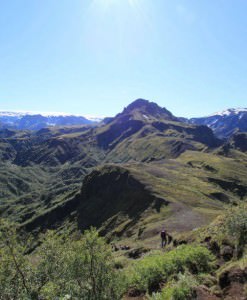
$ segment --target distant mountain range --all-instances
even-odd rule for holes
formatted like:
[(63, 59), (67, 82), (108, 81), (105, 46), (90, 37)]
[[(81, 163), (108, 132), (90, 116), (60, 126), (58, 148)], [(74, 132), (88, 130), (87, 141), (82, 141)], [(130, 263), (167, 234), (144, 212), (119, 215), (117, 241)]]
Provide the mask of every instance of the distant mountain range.
[[(114, 118), (106, 118), (94, 116), (82, 116), (70, 114), (58, 113), (45, 113), (23, 112), (0, 111), (0, 128), (4, 128), (22, 130), (39, 130), (46, 127), (85, 125), (92, 125), (103, 121), (106, 124), (110, 122)], [(232, 108), (204, 117), (185, 119), (187, 118), (177, 118), (164, 108), (164, 112), (166, 112), (166, 118), (168, 117), (175, 121), (199, 125), (205, 125), (212, 129), (215, 135), (219, 138), (223, 139), (231, 137), (234, 133), (247, 131), (247, 108), (242, 108), (236, 109)], [(155, 113), (157, 109), (154, 104), (150, 104), (149, 109), (151, 113)], [(135, 101), (133, 105), (137, 105), (139, 109), (143, 104), (140, 100)], [(125, 109), (132, 110), (132, 104)], [(145, 114), (143, 114), (143, 115), (145, 119)]]
[(0, 111), (0, 128), (4, 128), (22, 130), (38, 130), (46, 127), (65, 126), (82, 125), (89, 124), (93, 124), (101, 121), (103, 118), (91, 116), (82, 116), (69, 114), (57, 113), (45, 113), (23, 112)]
[(225, 110), (221, 112), (216, 113), (207, 117), (198, 118), (194, 118), (187, 120), (189, 123), (201, 125), (206, 125), (212, 129), (216, 135), (220, 138), (228, 138), (232, 135), (237, 132), (246, 132), (247, 130), (247, 108), (241, 108), (237, 109), (231, 108), (232, 109)]

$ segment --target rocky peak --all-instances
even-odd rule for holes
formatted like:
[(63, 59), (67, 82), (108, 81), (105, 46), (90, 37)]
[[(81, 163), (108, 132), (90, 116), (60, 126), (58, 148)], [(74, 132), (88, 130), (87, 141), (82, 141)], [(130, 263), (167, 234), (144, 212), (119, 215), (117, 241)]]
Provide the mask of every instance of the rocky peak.
[(171, 112), (166, 109), (159, 106), (155, 103), (144, 99), (137, 99), (126, 107), (120, 115), (133, 115), (137, 113), (141, 114), (144, 118), (146, 118), (150, 116), (156, 118), (177, 121), (177, 118), (173, 116)]

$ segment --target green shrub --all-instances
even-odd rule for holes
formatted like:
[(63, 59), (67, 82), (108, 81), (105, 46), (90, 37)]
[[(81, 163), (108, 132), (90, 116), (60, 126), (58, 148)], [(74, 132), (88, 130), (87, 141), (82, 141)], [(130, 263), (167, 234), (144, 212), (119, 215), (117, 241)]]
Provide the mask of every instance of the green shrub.
[(194, 289), (198, 284), (195, 278), (196, 277), (194, 277), (188, 273), (186, 274), (179, 274), (179, 279), (177, 283), (172, 286), (171, 290), (172, 299), (177, 300), (185, 300), (192, 299), (194, 295)]
[(152, 295), (149, 300), (186, 300), (193, 299), (194, 295), (194, 289), (198, 284), (198, 283), (194, 276), (193, 276), (189, 273), (181, 274), (180, 272), (178, 275), (178, 281), (175, 282), (175, 281), (168, 283), (161, 293), (157, 293)]
[(97, 300), (106, 299), (120, 299), (122, 295), (124, 286), (124, 279), (121, 272), (115, 269), (115, 263), (113, 259), (110, 247), (106, 244), (104, 239), (98, 236), (98, 233), (94, 228), (85, 232), (82, 240), (76, 241), (67, 246), (67, 248), (63, 255), (63, 260), (60, 275), (60, 281), (62, 277), (64, 283), (63, 294), (68, 294), (73, 297), (77, 297), (80, 299)]
[(0, 220), (0, 300), (5, 299), (19, 300), (58, 299), (80, 299), (95, 300), (112, 299), (116, 300), (121, 299), (125, 285), (124, 273), (116, 270), (110, 247), (103, 238), (99, 237), (97, 231), (93, 229), (86, 231), (80, 240), (68, 240), (64, 237), (59, 237), (52, 232), (47, 233), (44, 237), (42, 245), (31, 255), (26, 255), (25, 245), (19, 241), (16, 231), (13, 225)]
[(210, 272), (213, 268), (214, 256), (210, 253), (208, 249), (202, 246), (186, 245), (182, 245), (176, 249), (171, 251), (164, 254), (160, 254), (152, 255), (148, 256), (141, 260), (137, 262), (132, 271), (132, 276), (130, 280), (130, 284), (140, 289), (145, 289), (150, 293), (158, 289), (161, 282), (166, 282), (170, 279), (175, 277), (179, 273), (185, 273), (187, 270), (191, 273), (197, 274), (206, 272)]
[(242, 254), (242, 253), (244, 247), (247, 243), (247, 204), (245, 203), (240, 203), (239, 205), (235, 207), (231, 207), (227, 212), (225, 218), (225, 226), (226, 232), (233, 240), (237, 249), (238, 254)]

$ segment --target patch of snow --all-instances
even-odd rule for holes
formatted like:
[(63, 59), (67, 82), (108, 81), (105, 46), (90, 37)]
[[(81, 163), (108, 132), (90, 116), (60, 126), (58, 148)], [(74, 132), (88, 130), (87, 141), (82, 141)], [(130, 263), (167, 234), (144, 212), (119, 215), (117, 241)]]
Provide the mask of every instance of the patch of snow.
[(20, 118), (24, 116), (25, 114), (26, 116), (26, 113), (18, 112), (2, 111), (0, 111), (0, 116), (5, 117), (18, 117)]
[(215, 119), (211, 122), (209, 122), (209, 126), (213, 126), (216, 122), (217, 124), (217, 121), (219, 120)]
[(219, 116), (225, 116), (236, 115), (240, 113), (244, 113), (247, 112), (247, 108), (233, 108), (225, 110), (224, 110), (220, 112), (217, 112), (213, 114), (208, 116), (208, 117)]
[(149, 119), (149, 117), (144, 114), (143, 113), (143, 117), (146, 119)]
[(242, 119), (245, 114), (244, 113), (240, 113), (239, 118), (239, 120)]
[(22, 117), (28, 115), (32, 115), (30, 116), (37, 115), (41, 115), (45, 117), (62, 116), (81, 116), (79, 115), (71, 114), (60, 112), (48, 112), (30, 111), (0, 111), (0, 116), (13, 117)]
[(88, 120), (95, 122), (101, 122), (105, 117), (106, 116), (94, 115), (90, 115), (87, 114), (83, 116)]

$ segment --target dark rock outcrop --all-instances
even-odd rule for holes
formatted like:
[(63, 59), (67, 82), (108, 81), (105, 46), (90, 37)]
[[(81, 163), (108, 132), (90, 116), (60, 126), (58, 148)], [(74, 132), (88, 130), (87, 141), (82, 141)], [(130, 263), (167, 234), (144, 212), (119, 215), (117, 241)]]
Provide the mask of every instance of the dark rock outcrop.
[(158, 198), (151, 194), (149, 190), (146, 189), (144, 185), (133, 176), (130, 171), (122, 167), (111, 165), (94, 171), (85, 177), (80, 196), (80, 205), (78, 211), (78, 227), (82, 230), (90, 226), (101, 227), (101, 233), (104, 234), (115, 230), (114, 229), (125, 220), (126, 224), (122, 230), (117, 235), (124, 235), (132, 234), (131, 230), (138, 221), (144, 211), (150, 207), (159, 211), (161, 206), (169, 204), (163, 199)]
[(241, 269), (237, 267), (233, 267), (229, 269), (228, 269), (221, 274), (219, 278), (219, 285), (223, 291), (223, 299), (229, 300), (232, 299), (246, 300), (247, 299), (245, 291), (245, 285), (247, 282), (247, 268), (243, 269)]

